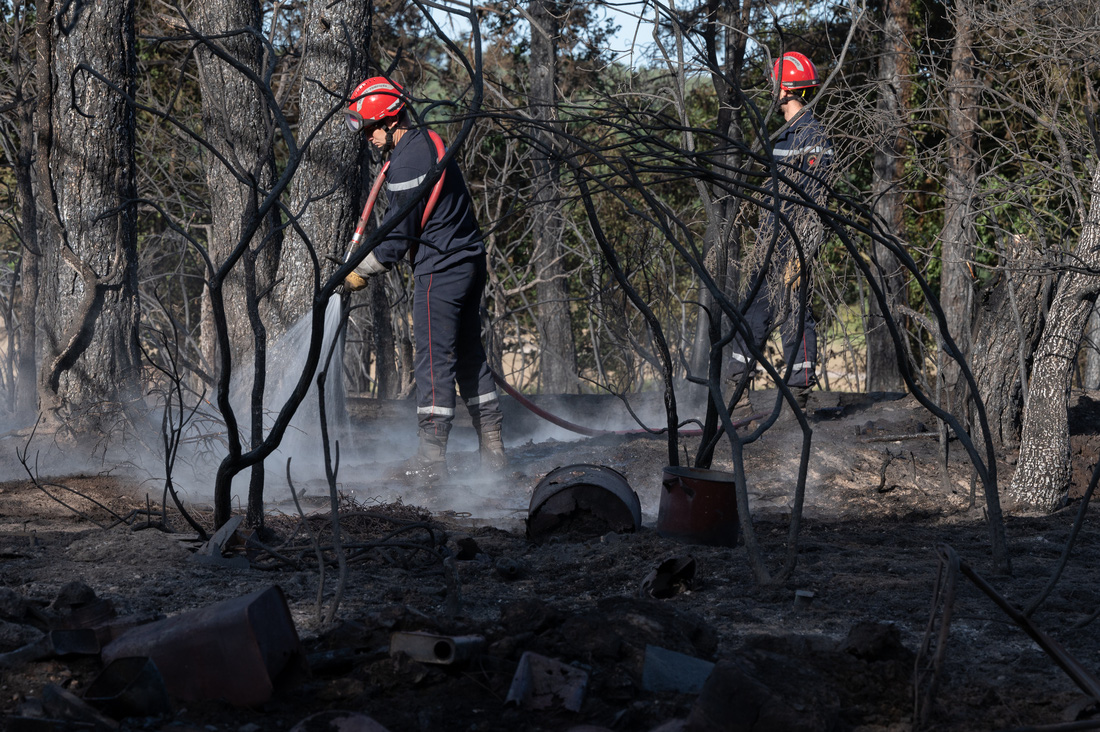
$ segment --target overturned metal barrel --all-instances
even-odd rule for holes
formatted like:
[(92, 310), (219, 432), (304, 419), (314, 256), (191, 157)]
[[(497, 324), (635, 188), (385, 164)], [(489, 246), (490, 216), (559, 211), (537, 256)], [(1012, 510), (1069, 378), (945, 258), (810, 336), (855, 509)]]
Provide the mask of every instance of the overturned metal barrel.
[(640, 500), (623, 475), (610, 467), (583, 463), (558, 467), (548, 473), (537, 485), (531, 499), (527, 523), (527, 536), (532, 539), (538, 539), (557, 530), (593, 535), (599, 535), (612, 531), (621, 532), (637, 530), (641, 524), (641, 509)]
[(735, 546), (738, 538), (738, 520), (734, 476), (727, 472), (685, 467), (665, 467), (663, 474), (657, 526), (659, 535), (686, 543), (721, 546)]

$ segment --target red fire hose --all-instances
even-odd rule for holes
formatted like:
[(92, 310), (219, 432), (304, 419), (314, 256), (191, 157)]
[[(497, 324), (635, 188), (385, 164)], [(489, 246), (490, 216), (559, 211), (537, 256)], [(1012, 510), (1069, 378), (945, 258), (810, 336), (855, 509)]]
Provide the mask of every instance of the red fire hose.
[[(390, 163), (386, 161), (376, 178), (364, 206), (356, 228), (349, 246), (349, 254), (359, 245), (380, 191)], [(422, 218), (420, 227), (422, 231), (439, 199), (446, 175), (444, 170), (434, 186), (427, 202)], [(436, 147), (437, 161), (442, 159), (445, 149), (441, 137), (433, 131), (429, 130), (428, 135)]]
[[(554, 415), (540, 408), (511, 386), (496, 371), (492, 370), (493, 377), (497, 384), (510, 396), (531, 412), (552, 423), (569, 431), (588, 436), (611, 435), (632, 435), (655, 434), (651, 431), (643, 429), (625, 430), (602, 430), (581, 426)], [(737, 428), (764, 417), (768, 413), (760, 412), (734, 422), (733, 426)], [(680, 430), (679, 434), (686, 436), (701, 436), (702, 429)]]

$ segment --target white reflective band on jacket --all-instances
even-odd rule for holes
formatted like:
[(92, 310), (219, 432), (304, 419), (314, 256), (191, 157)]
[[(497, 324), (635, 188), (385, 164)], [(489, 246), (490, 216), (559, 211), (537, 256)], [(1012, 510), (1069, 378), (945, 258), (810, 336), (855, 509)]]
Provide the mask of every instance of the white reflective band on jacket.
[(811, 147), (791, 149), (781, 148), (774, 148), (773, 152), (776, 157), (788, 157), (806, 154), (821, 154), (832, 155), (832, 149), (821, 145)]

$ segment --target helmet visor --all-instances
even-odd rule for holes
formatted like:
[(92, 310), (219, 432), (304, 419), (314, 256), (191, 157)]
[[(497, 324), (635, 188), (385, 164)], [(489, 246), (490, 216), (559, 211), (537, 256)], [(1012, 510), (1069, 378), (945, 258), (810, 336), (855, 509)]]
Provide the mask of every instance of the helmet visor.
[(362, 115), (354, 111), (347, 111), (345, 114), (345, 123), (347, 128), (352, 132), (358, 132), (364, 127), (364, 120)]

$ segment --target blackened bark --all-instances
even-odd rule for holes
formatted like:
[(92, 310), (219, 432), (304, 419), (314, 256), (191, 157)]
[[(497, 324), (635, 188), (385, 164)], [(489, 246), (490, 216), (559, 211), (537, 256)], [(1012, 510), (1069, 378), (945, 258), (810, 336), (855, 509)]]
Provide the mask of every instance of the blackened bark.
[[(701, 29), (704, 40), (710, 77), (719, 103), (715, 132), (723, 141), (719, 146), (724, 152), (712, 153), (715, 170), (731, 171), (740, 170), (743, 163), (745, 106), (740, 87), (748, 36), (744, 31), (748, 26), (753, 4), (752, 0), (744, 0), (740, 5), (724, 4), (717, 0), (708, 0), (706, 7), (706, 20)], [(737, 290), (736, 271), (729, 266), (740, 257), (741, 241), (736, 222), (742, 201), (738, 197), (726, 195), (724, 191), (708, 190), (703, 182), (696, 180), (696, 187), (704, 204), (708, 224), (704, 234), (703, 251), (708, 270), (727, 297), (733, 298)], [(701, 377), (709, 373), (711, 357), (721, 358), (721, 354), (712, 354), (712, 339), (711, 317), (718, 319), (713, 334), (724, 331), (720, 308), (715, 304), (713, 295), (705, 288), (700, 288), (698, 313), (690, 363), (692, 374)], [(717, 415), (707, 415), (712, 430), (717, 426)], [(685, 111), (681, 120), (687, 128), (690, 124)], [(725, 56), (720, 56), (719, 49), (725, 49)]]
[[(952, 335), (963, 357), (969, 355), (973, 315), (973, 279), (969, 263), (972, 259), (976, 238), (972, 200), (977, 184), (977, 158), (978, 107), (980, 87), (975, 77), (972, 43), (973, 29), (971, 0), (961, 0), (954, 5), (954, 26), (955, 34), (950, 77), (948, 84), (948, 163), (944, 188), (944, 225), (940, 235), (942, 268), (940, 300), (947, 322), (952, 324)], [(945, 359), (943, 366), (943, 379), (948, 394), (958, 393), (959, 398), (966, 398), (959, 389), (959, 369), (955, 360)]]
[(1051, 285), (1051, 277), (1037, 268), (1028, 268), (1022, 257), (1026, 255), (1014, 245), (1019, 242), (1009, 242), (998, 277), (978, 293), (974, 336), (969, 361), (985, 408), (993, 442), (998, 449), (1013, 449), (1019, 444), (1027, 376), (1042, 328), (1043, 303)]
[(401, 393), (403, 388), (396, 366), (396, 345), (391, 314), (391, 304), (385, 288), (385, 282), (379, 277), (374, 277), (370, 283), (369, 288), (372, 344), (374, 353), (375, 376), (377, 397), (381, 399), (397, 399)]
[[(886, 6), (882, 42), (883, 50), (879, 60), (876, 120), (880, 126), (880, 135), (875, 148), (872, 185), (875, 215), (888, 234), (902, 240), (904, 192), (902, 188), (907, 143), (909, 82), (908, 77), (912, 54), (909, 48), (908, 0), (889, 0)], [(890, 311), (883, 314), (877, 300), (872, 299), (867, 324), (867, 391), (899, 391), (904, 389), (895, 345), (883, 321), (883, 317), (898, 317), (902, 306), (907, 304), (905, 273), (897, 257), (884, 246), (875, 242), (874, 253)]]
[(19, 273), (20, 287), (19, 320), (16, 336), (18, 348), (15, 377), (15, 393), (14, 406), (17, 413), (22, 414), (32, 413), (37, 406), (36, 373), (36, 337), (40, 271), (39, 264), (41, 256), (38, 240), (38, 228), (32, 172), (35, 137), (33, 118), (33, 108), (28, 103), (22, 114), (19, 129), (20, 143), (15, 169), (17, 193), (21, 215), (22, 254)]
[[(250, 202), (270, 190), (274, 177), (271, 135), (265, 111), (266, 104), (257, 85), (229, 63), (216, 57), (206, 46), (200, 46), (197, 52), (204, 138), (223, 160), (206, 153), (205, 165), (212, 220), (206, 247), (218, 267), (241, 245), (255, 249), (256, 292), (268, 293), (273, 283), (280, 242), (274, 226), (274, 213), (265, 221), (252, 220), (257, 209)], [(209, 40), (221, 46), (236, 62), (261, 75), (263, 49), (253, 32), (261, 33), (261, 12), (258, 0), (204, 0), (192, 3), (193, 21), (199, 32), (219, 38)], [(244, 267), (236, 266), (228, 273), (222, 286), (233, 361), (240, 367), (242, 357), (253, 350), (254, 334), (249, 322)], [(260, 310), (265, 316), (270, 308), (271, 298), (265, 298)]]
[[(724, 153), (715, 154), (712, 163), (717, 170), (740, 170), (743, 164), (745, 105), (740, 86), (748, 36), (743, 30), (748, 27), (753, 5), (752, 0), (744, 0), (740, 6), (725, 8), (719, 0), (707, 0), (707, 21), (702, 28), (711, 78), (719, 103), (716, 132), (723, 140)], [(717, 286), (725, 296), (734, 301), (738, 286), (737, 269), (730, 265), (741, 257), (740, 229), (736, 223), (740, 209), (740, 199), (721, 190), (709, 190), (703, 182), (696, 180), (696, 187), (704, 204), (708, 222), (703, 241), (704, 261)], [(696, 329), (692, 352), (691, 370), (693, 376), (721, 383), (724, 364), (724, 351), (715, 347), (729, 324), (716, 302), (715, 295), (704, 287), (700, 289)], [(719, 426), (719, 407), (708, 392), (703, 435), (694, 465), (704, 468), (710, 467), (713, 458), (714, 442)], [(725, 48), (724, 65), (719, 62), (719, 47)], [(684, 125), (689, 125), (685, 107)]]
[(551, 130), (555, 120), (557, 99), (556, 78), (558, 23), (551, 0), (530, 0), (529, 7), (531, 19), (530, 81), (529, 98), (536, 142), (533, 149), (534, 185), (532, 205), (534, 242), (532, 258), (537, 275), (538, 321), (541, 342), (539, 376), (542, 390), (551, 393), (575, 393), (578, 389), (575, 348), (572, 329), (563, 242), (564, 226), (560, 190), (560, 164), (554, 157), (554, 137)]
[(279, 264), (273, 307), (276, 317), (270, 328), (273, 336), (284, 332), (312, 308), (318, 277), (322, 282), (337, 268), (334, 259), (341, 262), (358, 218), (365, 192), (363, 182), (367, 161), (365, 135), (350, 133), (345, 127), (342, 113), (351, 90), (368, 75), (369, 65), (365, 50), (368, 39), (368, 0), (348, 0), (338, 3), (309, 3), (306, 9), (297, 136), (305, 149), (290, 188), (290, 209), (309, 244), (294, 227), (288, 227)]
[[(250, 424), (249, 437), (252, 447), (261, 444), (264, 439), (264, 415), (265, 409), (264, 398), (267, 376), (267, 329), (260, 315), (258, 294), (256, 290), (256, 251), (249, 248), (241, 259), (244, 266), (245, 302), (253, 335), (254, 359), (255, 364), (250, 401)], [(252, 465), (247, 502), (246, 525), (251, 528), (263, 527), (264, 522), (264, 501), (265, 475), (263, 461)], [(254, 197), (251, 209), (257, 208)]]
[(78, 430), (108, 430), (116, 426), (125, 409), (140, 397), (136, 238), (134, 218), (135, 178), (135, 114), (120, 92), (133, 95), (135, 68), (133, 1), (107, 3), (39, 4), (40, 96), (38, 162), (42, 195), (38, 196), (41, 245), (44, 251), (42, 298), (42, 365), (39, 381), (40, 408)]
[[(357, 221), (365, 188), (363, 181), (369, 162), (365, 135), (349, 133), (343, 122), (343, 112), (352, 89), (369, 74), (369, 66), (366, 52), (370, 34), (369, 0), (349, 0), (339, 3), (309, 3), (306, 9), (299, 103), (298, 138), (304, 152), (290, 187), (290, 211), (295, 220), (286, 230), (276, 278), (271, 335), (280, 336), (311, 311), (319, 286), (333, 274), (338, 262), (342, 261)], [(338, 423), (345, 418), (345, 381), (342, 375), (342, 347), (335, 357), (337, 368), (328, 371), (336, 376), (329, 380), (325, 390), (331, 397), (327, 418)], [(394, 382), (392, 335), (389, 348), (378, 364), (390, 364), (388, 373), (375, 372), (380, 384)], [(372, 321), (373, 328), (389, 328), (388, 307), (384, 307), (385, 322)], [(372, 296), (381, 283), (371, 283)]]
[[(1024, 415), (1019, 459), (1007, 495), (1024, 504), (1043, 510), (1052, 510), (1058, 506), (1069, 486), (1070, 466), (1068, 419), (1068, 399), (1071, 380), (1089, 316), (1092, 311), (1100, 282), (1096, 276), (1077, 268), (1062, 274), (1059, 278), (1047, 320), (1035, 354)], [(1081, 236), (1074, 252), (1074, 264), (1079, 268), (1100, 269), (1100, 166), (1092, 178), (1090, 207), (1083, 223)]]
[(1091, 390), (1100, 389), (1100, 309), (1094, 308), (1089, 320), (1086, 341), (1086, 349), (1082, 371), (1083, 388)]

